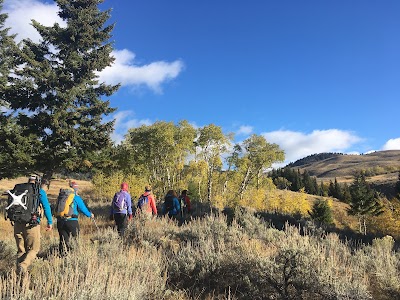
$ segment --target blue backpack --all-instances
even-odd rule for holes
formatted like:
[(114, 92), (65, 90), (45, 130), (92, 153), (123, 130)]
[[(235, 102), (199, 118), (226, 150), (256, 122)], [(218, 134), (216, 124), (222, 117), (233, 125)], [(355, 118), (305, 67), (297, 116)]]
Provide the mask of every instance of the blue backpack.
[(126, 210), (127, 208), (126, 199), (126, 193), (122, 191), (118, 191), (120, 192), (115, 193), (113, 200), (113, 207), (116, 212)]
[(148, 195), (145, 196), (143, 193), (139, 198), (137, 205), (137, 209), (138, 207), (141, 211), (143, 207), (143, 206), (148, 203)]

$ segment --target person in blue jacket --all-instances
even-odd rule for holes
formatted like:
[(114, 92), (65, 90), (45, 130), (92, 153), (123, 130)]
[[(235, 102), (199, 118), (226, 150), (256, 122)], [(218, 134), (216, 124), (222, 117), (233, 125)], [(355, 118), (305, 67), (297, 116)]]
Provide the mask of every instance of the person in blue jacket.
[(169, 190), (166, 195), (164, 201), (164, 203), (162, 207), (162, 211), (163, 215), (167, 214), (171, 218), (179, 218), (180, 206), (177, 193), (173, 190)]
[(57, 217), (57, 227), (60, 239), (59, 250), (61, 255), (66, 255), (69, 250), (70, 252), (71, 248), (70, 238), (71, 236), (75, 238), (79, 235), (79, 227), (78, 218), (79, 212), (90, 218), (94, 219), (94, 214), (88, 209), (83, 200), (77, 193), (78, 189), (78, 184), (75, 182), (70, 182), (70, 188), (73, 189), (74, 195), (72, 206), (73, 210), (72, 216), (67, 218), (63, 217)]

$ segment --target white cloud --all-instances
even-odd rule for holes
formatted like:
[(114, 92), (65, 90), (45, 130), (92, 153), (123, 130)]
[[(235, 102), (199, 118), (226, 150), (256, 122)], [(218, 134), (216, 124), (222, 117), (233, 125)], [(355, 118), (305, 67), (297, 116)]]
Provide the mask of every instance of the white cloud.
[(400, 150), (400, 138), (396, 138), (394, 139), (390, 139), (386, 142), (382, 148), (382, 150)]
[(285, 151), (285, 162), (274, 167), (281, 167), (289, 163), (312, 154), (327, 152), (340, 152), (345, 153), (346, 149), (348, 149), (356, 143), (360, 142), (362, 139), (351, 132), (334, 129), (327, 130), (315, 130), (308, 134), (300, 132), (281, 130), (261, 134), (266, 138), (268, 142), (278, 144), (281, 149)]
[[(139, 65), (135, 63), (135, 54), (126, 48), (122, 50), (115, 50), (112, 54), (116, 59), (113, 65), (104, 69), (99, 75), (100, 82), (105, 82), (108, 84), (116, 84), (121, 83), (122, 86), (126, 86), (134, 88), (145, 86), (157, 93), (162, 93), (162, 84), (177, 77), (181, 73), (184, 68), (184, 63), (180, 60), (176, 60), (172, 62), (161, 61), (157, 61), (144, 65)], [(51, 26), (55, 23), (59, 23), (63, 28), (67, 24), (57, 16), (59, 9), (55, 3), (49, 4), (39, 0), (5, 0), (4, 11), (8, 16), (5, 26), (10, 28), (10, 33), (17, 34), (16, 40), (20, 41), (25, 38), (29, 38), (38, 43), (41, 37), (31, 24), (31, 20), (33, 19), (46, 26)]]
[(4, 12), (8, 14), (8, 17), (5, 24), (6, 27), (10, 27), (10, 33), (17, 34), (16, 40), (19, 41), (25, 38), (29, 38), (34, 41), (38, 42), (41, 37), (31, 24), (31, 20), (33, 19), (46, 26), (51, 26), (55, 23), (59, 23), (61, 26), (65, 26), (65, 22), (56, 14), (60, 10), (56, 4), (43, 3), (37, 0), (6, 0), (4, 4)]
[(235, 133), (238, 135), (248, 135), (252, 133), (253, 131), (253, 127), (251, 126), (240, 126), (239, 130)]
[(161, 87), (162, 83), (175, 78), (180, 74), (184, 67), (182, 60), (177, 60), (173, 62), (158, 61), (145, 65), (140, 66), (135, 64), (135, 54), (126, 49), (113, 51), (112, 55), (115, 57), (114, 64), (110, 67), (105, 68), (99, 75), (101, 80), (109, 84), (116, 84), (121, 83), (122, 86), (140, 86), (145, 85), (157, 93), (161, 93), (162, 91)]
[(110, 121), (110, 119), (115, 119), (114, 131), (111, 135), (111, 139), (117, 144), (121, 143), (130, 128), (134, 128), (138, 127), (142, 125), (150, 125), (153, 123), (148, 119), (135, 119), (134, 116), (135, 115), (133, 111), (121, 111), (109, 116), (106, 121)]

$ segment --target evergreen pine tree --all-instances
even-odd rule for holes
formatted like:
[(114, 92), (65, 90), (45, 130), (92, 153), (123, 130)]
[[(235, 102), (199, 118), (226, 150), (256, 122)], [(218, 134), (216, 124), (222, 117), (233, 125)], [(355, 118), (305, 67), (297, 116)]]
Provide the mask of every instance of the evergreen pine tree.
[(334, 185), (334, 192), (335, 196), (334, 197), (340, 200), (344, 199), (343, 198), (342, 191), (340, 184), (337, 182), (337, 178), (335, 176)]
[(317, 184), (317, 179), (314, 175), (312, 178), (312, 182), (314, 187), (313, 188), (314, 192), (313, 193), (314, 195), (318, 195), (320, 194), (318, 182)]
[(345, 203), (350, 203), (351, 201), (351, 195), (349, 187), (347, 183), (344, 183), (342, 189), (342, 198), (341, 200)]
[(109, 17), (109, 11), (100, 12), (98, 6), (103, 0), (56, 0), (60, 10), (58, 14), (68, 25), (64, 28), (57, 24), (49, 27), (41, 25), (38, 21), (32, 21), (34, 27), (40, 34), (42, 42), (36, 43), (28, 39), (23, 41), (23, 47), (19, 56), (19, 67), (15, 72), (18, 76), (13, 77), (10, 81), (10, 88), (7, 93), (11, 108), (19, 111), (18, 123), (26, 129), (26, 134), (33, 133), (38, 136), (41, 143), (38, 159), (38, 168), (49, 176), (54, 172), (63, 169), (75, 169), (89, 157), (91, 152), (100, 149), (109, 145), (113, 122), (102, 122), (103, 115), (107, 115), (113, 111), (103, 97), (112, 95), (118, 87), (98, 82), (98, 72), (111, 65), (114, 59), (110, 56), (112, 49), (110, 39), (113, 25), (104, 26)]
[(315, 221), (319, 223), (326, 224), (328, 225), (333, 223), (332, 211), (330, 207), (327, 202), (321, 199), (319, 199), (313, 204), (312, 209), (312, 210), (313, 211), (309, 212), (310, 217)]
[[(5, 28), (5, 22), (8, 16), (4, 13), (0, 13), (0, 66), (0, 107), (9, 107), (5, 97), (4, 93), (7, 87), (8, 79), (10, 72), (14, 65), (14, 51), (16, 50), (16, 46), (14, 40), (15, 36), (9, 35), (9, 28)], [(0, 0), (0, 11), (2, 11), (3, 5), (3, 0)], [(4, 118), (4, 113), (0, 109), (0, 116)]]
[(319, 189), (319, 195), (322, 196), (327, 197), (328, 195), (328, 191), (326, 185), (322, 182), (324, 181), (321, 181)]
[[(5, 22), (8, 16), (4, 13), (0, 13), (0, 179), (5, 178), (9, 178), (21, 175), (31, 170), (35, 162), (33, 158), (36, 149), (35, 144), (37, 139), (33, 136), (24, 134), (21, 127), (16, 124), (15, 118), (11, 112), (4, 110), (9, 108), (9, 104), (7, 100), (6, 93), (9, 88), (8, 84), (11, 72), (16, 64), (15, 57), (18, 49), (14, 41), (15, 36), (9, 34), (9, 28), (5, 28)], [(3, 0), (0, 0), (0, 11), (2, 11)]]
[(376, 216), (382, 213), (383, 206), (378, 201), (376, 192), (372, 189), (366, 181), (365, 176), (362, 172), (355, 175), (353, 183), (350, 187), (351, 198), (350, 205), (350, 209), (348, 210), (348, 214), (357, 216), (359, 220), (360, 232), (366, 235), (366, 218), (369, 216)]
[(328, 196), (333, 197), (335, 197), (335, 188), (333, 183), (332, 180), (330, 180), (328, 190)]
[(305, 170), (303, 174), (303, 180), (304, 186), (306, 193), (311, 194), (315, 194), (316, 192), (314, 183), (309, 174), (307, 170)]

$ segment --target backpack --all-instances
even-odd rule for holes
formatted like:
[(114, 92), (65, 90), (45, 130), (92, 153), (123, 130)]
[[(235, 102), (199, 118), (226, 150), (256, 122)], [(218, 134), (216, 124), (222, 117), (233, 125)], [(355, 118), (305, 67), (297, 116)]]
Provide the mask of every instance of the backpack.
[(180, 196), (179, 199), (180, 204), (181, 208), (181, 210), (187, 206), (186, 201), (186, 196)]
[(6, 219), (8, 219), (12, 222), (36, 224), (38, 224), (37, 218), (40, 217), (38, 210), (39, 206), (39, 191), (40, 183), (32, 184), (34, 183), (22, 183), (20, 184), (16, 184), (13, 190), (6, 192), (9, 194), (7, 207), (5, 208), (6, 212)]
[(120, 212), (127, 209), (126, 198), (126, 193), (122, 191), (118, 191), (120, 192), (115, 193), (113, 200), (113, 208), (115, 212)]
[(171, 195), (169, 195), (165, 197), (165, 210), (169, 212), (170, 211), (174, 209), (174, 205), (173, 201), (174, 197)]
[(76, 217), (78, 216), (73, 213), (74, 212), (73, 207), (75, 194), (73, 189), (60, 189), (59, 195), (58, 195), (55, 209), (55, 213), (56, 217), (67, 218)]
[(142, 210), (144, 205), (148, 204), (149, 200), (148, 202), (148, 195), (146, 195), (142, 194), (139, 198), (138, 200), (137, 207), (138, 208), (141, 210)]

